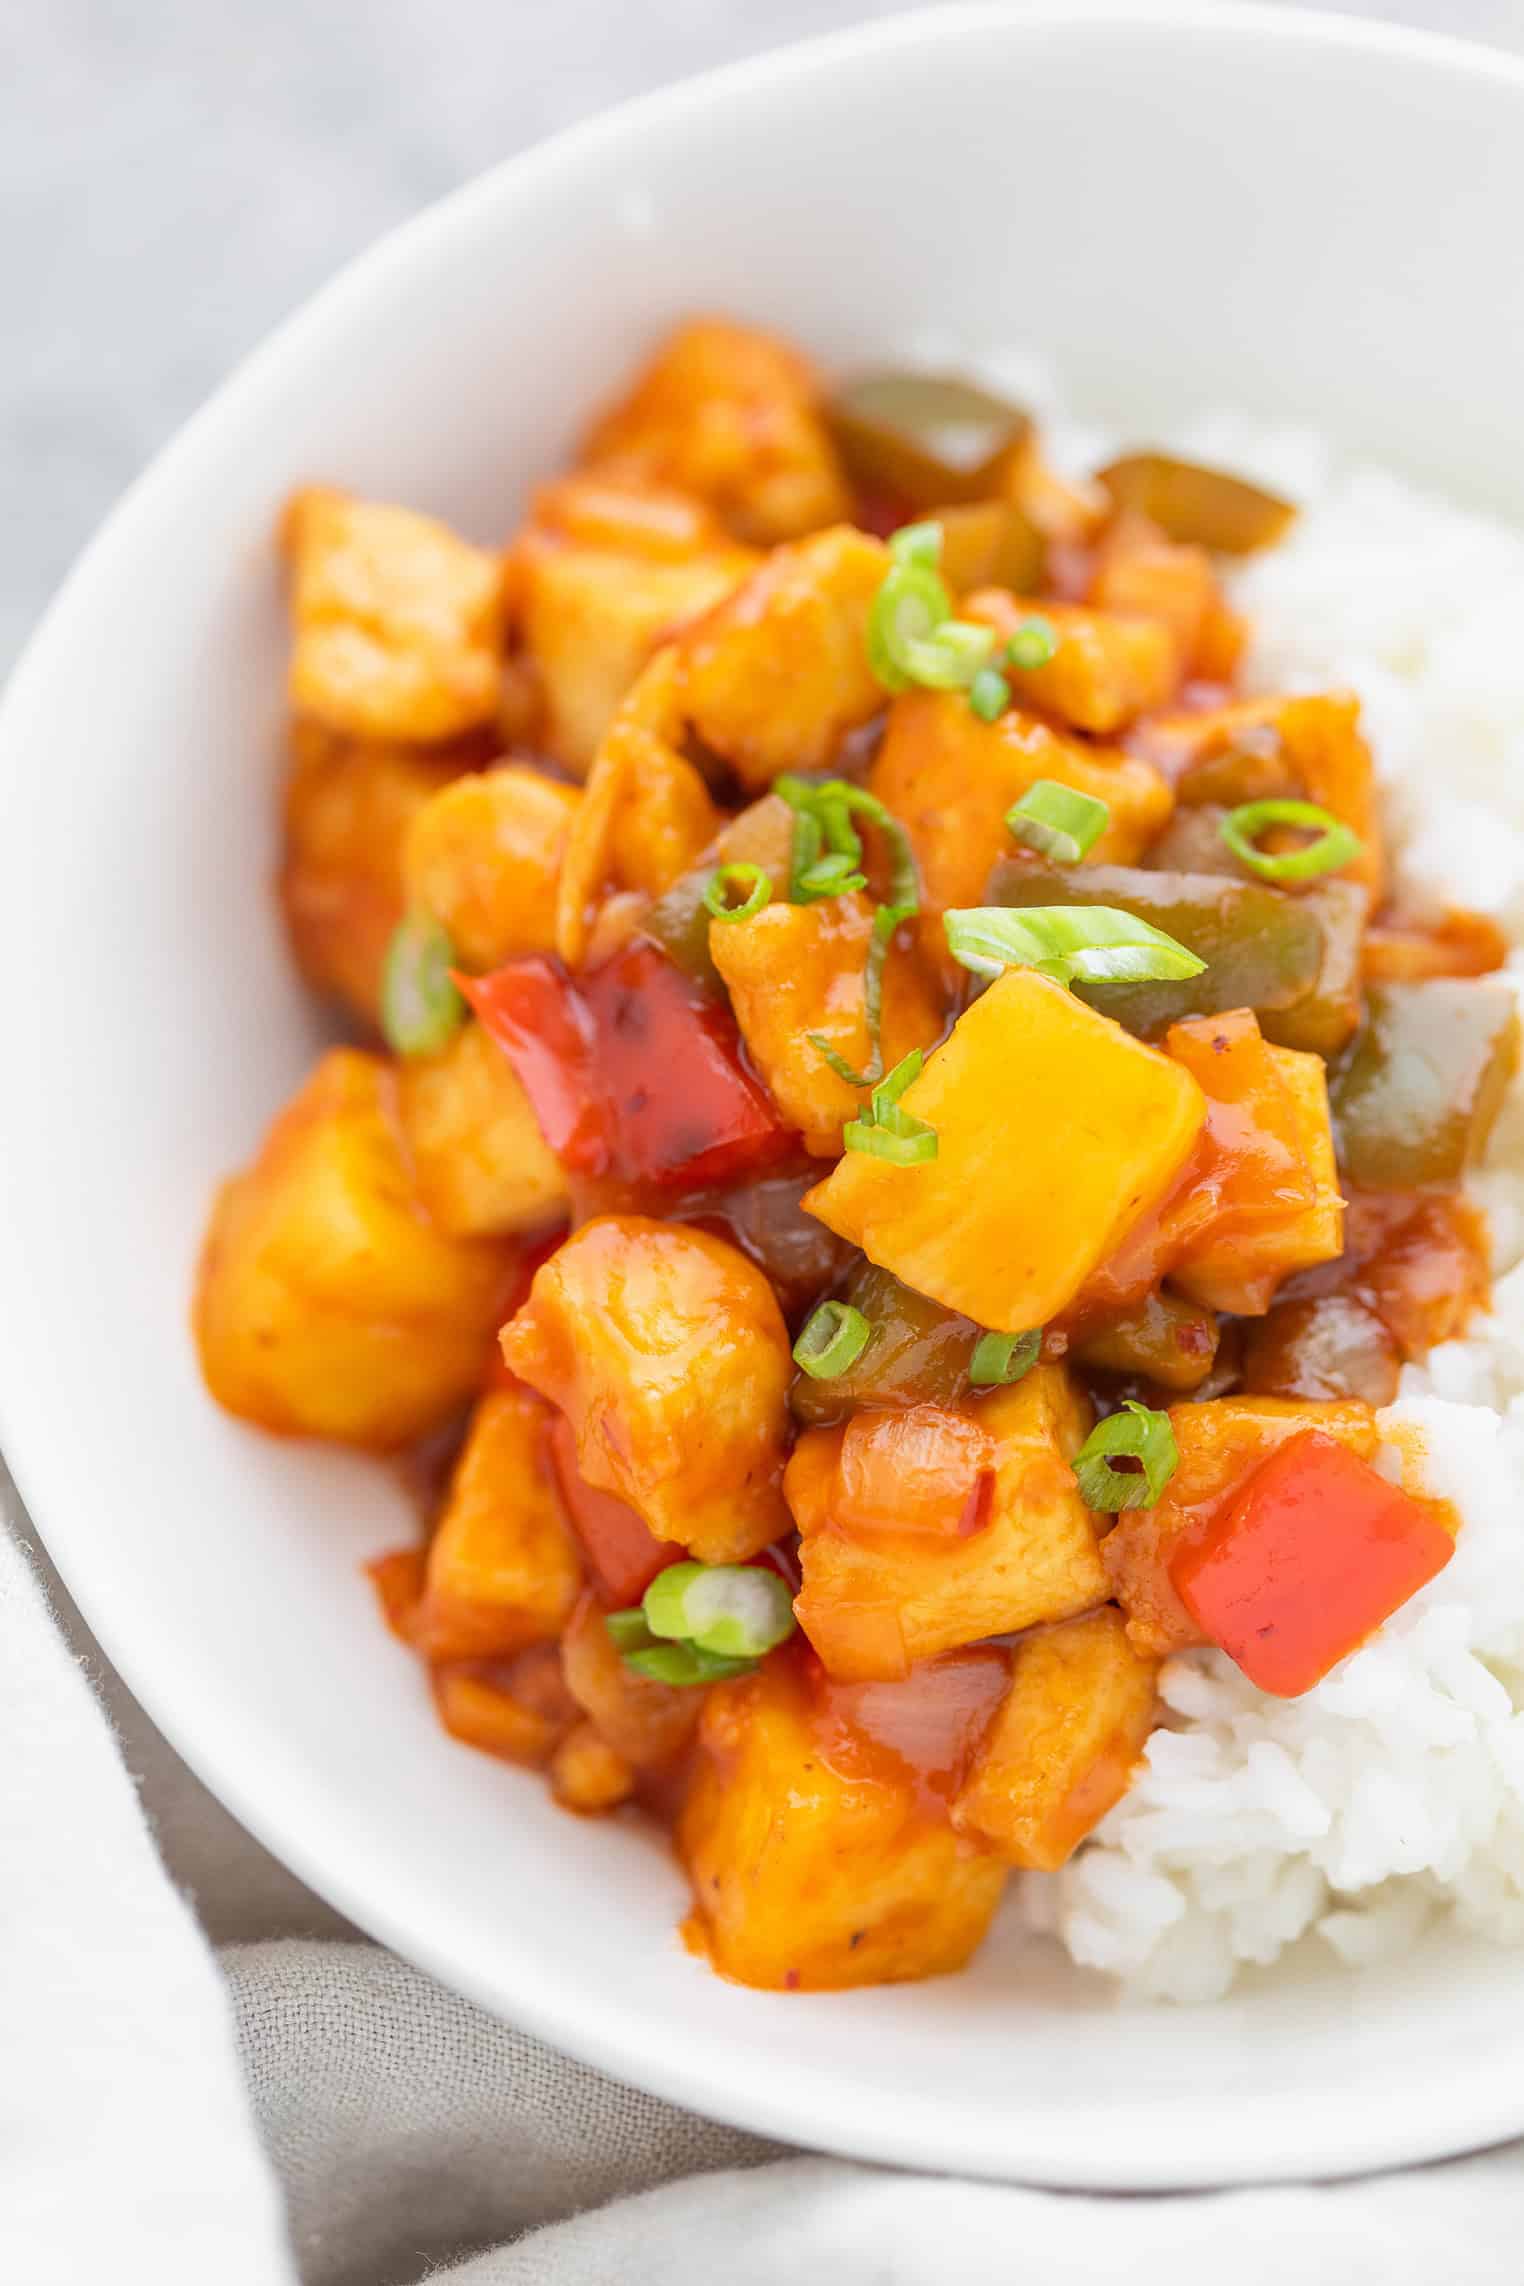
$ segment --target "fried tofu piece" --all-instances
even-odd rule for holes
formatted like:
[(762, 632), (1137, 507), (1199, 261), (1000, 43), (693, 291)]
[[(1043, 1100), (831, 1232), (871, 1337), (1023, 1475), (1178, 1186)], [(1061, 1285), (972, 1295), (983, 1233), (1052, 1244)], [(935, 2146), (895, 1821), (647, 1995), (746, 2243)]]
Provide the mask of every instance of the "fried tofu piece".
[(1009, 969), (973, 1003), (901, 1098), (901, 1109), (936, 1129), (939, 1151), (932, 1161), (904, 1166), (852, 1151), (803, 1200), (807, 1209), (911, 1288), (991, 1329), (1021, 1333), (1059, 1315), (1130, 1228), (1160, 1203), (1191, 1155), (1207, 1115), (1201, 1087), (1179, 1064), (1142, 1044), (1034, 970)]
[(554, 949), (557, 894), (568, 838), (583, 798), (577, 789), (557, 782), (529, 765), (514, 763), (455, 780), (413, 813), (403, 841), (402, 873), (406, 904), (432, 913), (445, 927), (461, 967), (483, 973), (516, 956)]
[(469, 766), (460, 749), (432, 749), (359, 742), (335, 735), (315, 722), (299, 720), (291, 726), (291, 764), (284, 793), (284, 843), (278, 887), (282, 910), (295, 958), (306, 981), (372, 1023), (378, 1022), (381, 979), (387, 948), (406, 904), (403, 854), (411, 828), (436, 797)]
[(585, 1223), (535, 1275), (529, 1300), (502, 1333), (502, 1351), (509, 1368), (563, 1409), (576, 1435), (578, 1468), (589, 1484), (630, 1504), (659, 1538), (680, 1542), (701, 1562), (742, 1562), (790, 1527), (781, 1489), (791, 1361), (788, 1333), (768, 1279), (735, 1246), (695, 1227), (612, 1214)]
[(819, 386), (805, 358), (776, 336), (715, 318), (681, 324), (657, 349), (628, 393), (601, 415), (583, 442), (581, 461), (614, 477), (671, 484), (705, 501), (737, 537), (762, 547), (796, 538), (851, 514), (850, 494), (819, 407)]
[(1109, 1607), (1034, 1632), (1015, 1648), (1010, 1689), (951, 1812), (954, 1827), (984, 1842), (1012, 1867), (1056, 1871), (1126, 1792), (1155, 1720), (1157, 1660), (1143, 1656), (1131, 1646), (1121, 1613)]
[(463, 1238), (504, 1237), (546, 1230), (566, 1215), (571, 1194), (565, 1171), (545, 1142), (523, 1088), (505, 1055), (478, 1023), (468, 1022), (435, 1054), (402, 1060), (397, 1069), (398, 1112), (419, 1198), (436, 1224), (450, 1235)]
[(427, 1555), (424, 1591), (413, 1621), (413, 1639), (426, 1656), (437, 1659), (502, 1657), (556, 1637), (569, 1616), (583, 1584), (581, 1556), (559, 1496), (547, 1446), (552, 1409), (529, 1389), (513, 1387), (490, 1391), (478, 1401)]
[(599, 924), (607, 904), (628, 892), (645, 899), (658, 897), (689, 869), (719, 833), (722, 821), (699, 771), (680, 751), (684, 735), (678, 653), (670, 646), (655, 655), (621, 703), (602, 740), (567, 847), (557, 900), (556, 947), (569, 967), (583, 966), (601, 932)]
[(1126, 510), (1107, 533), (1086, 601), (1100, 613), (1150, 619), (1166, 624), (1175, 639), (1183, 674), (1214, 681), (1227, 680), (1236, 668), (1246, 637), (1245, 624), (1228, 608), (1210, 553), (1202, 546), (1171, 541), (1145, 517)]
[[(1326, 1066), (1320, 1055), (1266, 1044), (1250, 1010), (1177, 1022), (1166, 1036), (1166, 1052), (1196, 1077), (1209, 1101), (1201, 1190), (1211, 1201), (1203, 1227), (1170, 1252), (1170, 1277), (1186, 1294), (1216, 1310), (1241, 1315), (1263, 1315), (1281, 1281), (1299, 1270), (1337, 1259), (1343, 1248), (1343, 1207), (1329, 1111)], [(1181, 1205), (1187, 1215), (1200, 1210), (1189, 1197)]]
[(605, 1609), (591, 1590), (578, 1603), (562, 1640), (563, 1671), (569, 1691), (607, 1746), (635, 1771), (660, 1772), (670, 1768), (688, 1747), (700, 1718), (705, 1693), (701, 1687), (670, 1685), (645, 1676), (626, 1665), (607, 1630)]
[[(736, 1019), (750, 1059), (789, 1124), (799, 1129), (808, 1152), (833, 1159), (840, 1153), (842, 1124), (858, 1116), (862, 1094), (833, 1071), (810, 1036), (817, 1035), (857, 1071), (868, 1065), (871, 1047), (866, 1010), (866, 967), (873, 935), (873, 907), (866, 897), (854, 894), (802, 905), (774, 902), (745, 920), (712, 927), (708, 937), (713, 960), (730, 993)], [(883, 973), (882, 1034), (884, 1065), (889, 1069), (914, 1048), (929, 1048), (943, 1030), (942, 1008), (912, 952), (895, 943), (889, 949)]]
[(678, 1847), (694, 1890), (694, 1928), (718, 1973), (746, 1985), (773, 1990), (825, 1990), (912, 1980), (956, 1971), (973, 1955), (994, 1916), (1006, 1875), (996, 1859), (962, 1839), (920, 1798), (915, 1773), (888, 1755), (861, 1762), (842, 1754), (838, 1731), (808, 1687), (799, 1662), (786, 1654), (769, 1659), (754, 1675), (710, 1690), (701, 1723), (695, 1772), (678, 1828)]
[(578, 777), (585, 777), (624, 695), (663, 641), (745, 581), (758, 559), (753, 551), (737, 546), (697, 501), (648, 488), (574, 476), (537, 493), (531, 519), (514, 543), (511, 558), (515, 625), (540, 687), (544, 750)]
[(1210, 711), (1168, 716), (1146, 726), (1145, 750), (1178, 776), (1177, 793), (1181, 805), (1220, 804), (1232, 807), (1249, 801), (1287, 796), (1307, 800), (1331, 812), (1359, 835), (1363, 848), (1344, 868), (1319, 880), (1350, 880), (1368, 889), (1373, 910), (1381, 905), (1387, 879), (1383, 824), (1372, 755), (1360, 729), (1360, 702), (1353, 693), (1337, 692), (1259, 697)]
[(605, 1815), (631, 1797), (635, 1789), (638, 1775), (630, 1764), (605, 1741), (591, 1722), (580, 1723), (561, 1742), (550, 1759), (549, 1776), (553, 1796), (560, 1806), (583, 1816)]
[(222, 1186), (199, 1262), (194, 1326), (207, 1386), (227, 1410), (274, 1431), (388, 1450), (442, 1426), (479, 1388), (512, 1275), (512, 1251), (495, 1243), (451, 1237), (427, 1219), (414, 1193), (395, 1111), (393, 1075), (384, 1060), (351, 1050), (330, 1051), (274, 1124), (251, 1168)]
[(1175, 1554), (1205, 1534), (1221, 1509), (1282, 1443), (1312, 1428), (1335, 1438), (1362, 1458), (1370, 1459), (1380, 1441), (1372, 1407), (1356, 1400), (1327, 1403), (1244, 1396), (1173, 1406), (1169, 1414), (1179, 1453), (1178, 1467), (1153, 1508), (1124, 1511), (1101, 1545), (1110, 1594), (1126, 1615), (1129, 1639), (1141, 1654), (1162, 1656), (1207, 1640), (1171, 1586), (1169, 1567)]
[(992, 588), (971, 595), (963, 609), (966, 617), (993, 626), (1003, 645), (1024, 621), (1036, 614), (1050, 623), (1058, 640), (1053, 657), (1041, 667), (1021, 668), (1002, 658), (1000, 666), (1019, 704), (1029, 706), (1075, 729), (1104, 736), (1121, 731), (1139, 715), (1166, 705), (1177, 693), (1182, 677), (1182, 656), (1174, 631), (1161, 620), (1129, 617), (1077, 605), (1019, 599)]
[(885, 693), (869, 665), (866, 636), (870, 607), (891, 560), (884, 544), (845, 524), (788, 547), (777, 547), (747, 583), (685, 633), (680, 645), (685, 713), (700, 741), (731, 766), (748, 790), (763, 791), (781, 772), (815, 770), (830, 763), (845, 733), (868, 721), (884, 704)]
[[(1079, 1493), (1070, 1464), (1090, 1427), (1090, 1409), (1062, 1366), (1042, 1364), (962, 1416), (928, 1404), (903, 1412), (860, 1412), (843, 1428), (812, 1430), (800, 1439), (785, 1475), (785, 1491), (801, 1535), (798, 1619), (830, 1674), (848, 1680), (891, 1679), (943, 1651), (1089, 1610), (1108, 1593), (1094, 1522)], [(944, 1504), (928, 1505), (927, 1477)], [(978, 1443), (945, 1432), (970, 1429)]]
[(497, 703), (504, 623), (503, 571), (497, 557), (462, 540), (439, 521), (405, 508), (357, 500), (339, 491), (312, 487), (294, 494), (286, 510), (282, 538), (290, 563), (294, 641), (288, 682), (292, 707), (338, 733), (371, 740), (430, 744), (491, 724)]
[(1089, 854), (1093, 860), (1133, 864), (1167, 824), (1174, 802), (1168, 783), (1154, 767), (1113, 750), (1085, 745), (1016, 708), (988, 724), (974, 714), (964, 694), (913, 690), (893, 699), (884, 739), (869, 776), (870, 789), (906, 827), (920, 865), (929, 912), (982, 904), (992, 867), (1014, 850), (1005, 814), (1039, 779), (1054, 780), (1107, 803), (1109, 823)]

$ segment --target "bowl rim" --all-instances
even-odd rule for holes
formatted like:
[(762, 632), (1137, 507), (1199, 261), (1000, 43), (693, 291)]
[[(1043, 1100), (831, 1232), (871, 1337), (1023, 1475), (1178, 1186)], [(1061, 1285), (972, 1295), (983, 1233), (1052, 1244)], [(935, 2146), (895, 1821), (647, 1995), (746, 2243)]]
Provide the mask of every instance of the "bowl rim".
[[(248, 353), (130, 483), (67, 573), (0, 691), (0, 783), (24, 725), (71, 656), (73, 623), (115, 586), (160, 495), (215, 464), (220, 429), (274, 388), (289, 357), (428, 257), (470, 214), (531, 181), (553, 194), (557, 177), (669, 117), (677, 120), (741, 88), (785, 93), (791, 81), (855, 58), (964, 40), (994, 28), (1068, 32), (1114, 26), (1406, 60), (1466, 79), (1524, 88), (1524, 58), (1448, 34), (1261, 0), (957, 0), (787, 44), (675, 81), (603, 111), (490, 166), (382, 235), (303, 300)], [(586, 2065), (684, 2108), (790, 2144), (925, 2170), (914, 2129), (886, 2113), (853, 2128), (796, 2082), (767, 2089), (741, 2084), (706, 2040), (654, 2045), (588, 2008), (570, 1973), (558, 1981), (528, 1973), (505, 1948), (494, 1989), (463, 1976), (445, 1946), (328, 1853), (319, 1834), (284, 1816), (280, 1794), (204, 1726), (204, 1707), (140, 1652), (116, 1605), (96, 1597), (90, 1552), (98, 1522), (51, 1498), (52, 1456), (33, 1440), (24, 1400), (25, 1307), (0, 1313), (0, 1444), (18, 1490), (64, 1582), (108, 1658), (177, 1754), (277, 1859), (370, 1936), (477, 2003)], [(1337, 2176), (1431, 2160), (1498, 2143), (1524, 2128), (1524, 2085), (1503, 2072), (1448, 2087), (1444, 2131), (1382, 2114), (1343, 2118), (1334, 2158), (1314, 2114), (1283, 2147), (1247, 2158), (1230, 2134), (1201, 2136), (1186, 2160), (1086, 2147), (1061, 2125), (1044, 2141), (1040, 2124), (1023, 2138), (1021, 2180), (1089, 2190), (1161, 2189)], [(1013, 2169), (994, 2139), (967, 2152), (958, 2173), (1010, 2180)]]

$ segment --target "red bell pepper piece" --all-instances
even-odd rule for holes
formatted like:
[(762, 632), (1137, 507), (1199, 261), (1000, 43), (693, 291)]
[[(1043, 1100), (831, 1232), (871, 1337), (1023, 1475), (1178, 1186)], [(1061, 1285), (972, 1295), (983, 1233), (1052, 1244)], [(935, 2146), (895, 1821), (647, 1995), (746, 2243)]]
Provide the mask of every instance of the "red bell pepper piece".
[(1455, 1551), (1452, 1537), (1429, 1511), (1342, 1444), (1318, 1430), (1310, 1430), (1284, 1443), (1257, 1471), (1201, 1538), (1184, 1546), (1170, 1565), (1171, 1582), (1192, 1617), (1258, 1687), (1291, 1698), (1311, 1688), (1446, 1565)]
[(559, 1494), (579, 1540), (600, 1582), (619, 1608), (638, 1603), (653, 1579), (668, 1565), (683, 1558), (685, 1552), (678, 1544), (657, 1538), (636, 1511), (610, 1494), (588, 1484), (578, 1467), (574, 1434), (565, 1416), (558, 1413), (550, 1432), (550, 1451)]
[(548, 1144), (571, 1172), (686, 1189), (735, 1181), (787, 1156), (796, 1140), (770, 1099), (741, 1063), (738, 1035), (728, 1010), (696, 990), (658, 946), (636, 939), (598, 969), (574, 980), (541, 955), (515, 961), (483, 978), (458, 980), (482, 1023), (503, 1048), (521, 1081)]

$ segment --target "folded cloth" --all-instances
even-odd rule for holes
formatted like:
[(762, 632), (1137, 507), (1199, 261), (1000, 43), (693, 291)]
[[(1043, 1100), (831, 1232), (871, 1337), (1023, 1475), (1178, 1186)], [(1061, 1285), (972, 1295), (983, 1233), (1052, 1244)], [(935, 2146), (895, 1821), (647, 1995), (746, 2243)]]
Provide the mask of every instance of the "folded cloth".
[(384, 1952), (359, 1942), (287, 1940), (227, 1947), (220, 1966), (161, 1865), (113, 1735), (18, 1546), (0, 1532), (0, 1716), (7, 1748), (0, 1792), (0, 2009), (0, 2282), (7, 2286), (409, 2286), (764, 2286), (1078, 2285), (1125, 2274), (1138, 2286), (1221, 2286), (1280, 2286), (1300, 2272), (1322, 2286), (1498, 2286), (1517, 2277), (1524, 2222), (1524, 2151), (1517, 2147), (1464, 2162), (1346, 2185), (1148, 2199), (1068, 2196), (792, 2157), (607, 2080), (489, 2017)]

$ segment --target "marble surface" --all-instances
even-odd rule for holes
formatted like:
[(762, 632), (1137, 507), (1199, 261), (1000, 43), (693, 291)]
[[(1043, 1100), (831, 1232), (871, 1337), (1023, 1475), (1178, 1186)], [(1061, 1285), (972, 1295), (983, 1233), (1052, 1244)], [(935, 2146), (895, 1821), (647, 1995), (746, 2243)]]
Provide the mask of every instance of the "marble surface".
[[(753, 52), (872, 16), (906, 12), (920, 0), (437, 0), (10, 0), (0, 41), (0, 287), (5, 315), (0, 391), (0, 675), (71, 560), (120, 491), (242, 355), (345, 260), (393, 224), (499, 158), (625, 96)], [(105, 1692), (173, 1870), (193, 1895), (222, 1900), (211, 1933), (222, 1938), (333, 1929), (335, 1919), (238, 1830), (158, 1738), (60, 1599), (60, 1608)], [(1343, 0), (1344, 12), (1401, 19), (1524, 49), (1524, 0)]]

